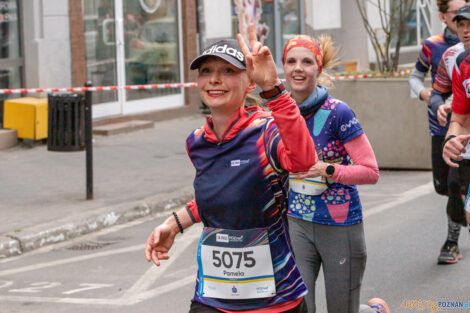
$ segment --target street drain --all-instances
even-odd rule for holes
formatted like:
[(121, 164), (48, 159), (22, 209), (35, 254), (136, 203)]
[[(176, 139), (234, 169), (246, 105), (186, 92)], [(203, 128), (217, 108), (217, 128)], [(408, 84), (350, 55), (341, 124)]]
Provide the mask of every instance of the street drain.
[(115, 242), (109, 242), (89, 241), (83, 241), (85, 242), (80, 242), (66, 248), (68, 250), (94, 250), (99, 249), (105, 247), (114, 243)]

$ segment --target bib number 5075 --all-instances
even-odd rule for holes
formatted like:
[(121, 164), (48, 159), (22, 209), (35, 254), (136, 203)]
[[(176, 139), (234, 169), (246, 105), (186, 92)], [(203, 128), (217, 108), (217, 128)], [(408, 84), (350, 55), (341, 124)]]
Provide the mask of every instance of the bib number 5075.
[(255, 252), (251, 251), (239, 252), (235, 252), (212, 250), (213, 265), (216, 267), (221, 267), (222, 265), (226, 268), (232, 268), (234, 265), (238, 270), (243, 260), (243, 266), (249, 268), (253, 268), (256, 264), (256, 260), (251, 256)]

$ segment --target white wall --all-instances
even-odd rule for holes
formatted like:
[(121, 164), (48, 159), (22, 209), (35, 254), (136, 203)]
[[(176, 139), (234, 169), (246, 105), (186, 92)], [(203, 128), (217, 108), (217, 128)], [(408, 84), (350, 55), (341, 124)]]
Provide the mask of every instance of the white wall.
[(316, 30), (332, 29), (336, 29), (341, 28), (341, 0), (314, 0), (312, 1), (306, 1), (306, 11), (307, 9), (306, 23), (311, 27)]
[(232, 36), (231, 4), (231, 0), (204, 0), (205, 33), (206, 39), (223, 38), (227, 38)]
[(25, 73), (25, 87), (30, 88), (39, 87), (43, 88), (62, 87), (71, 87), (71, 57), (70, 48), (69, 9), (67, 0), (21, 0), (23, 12), (23, 26)]

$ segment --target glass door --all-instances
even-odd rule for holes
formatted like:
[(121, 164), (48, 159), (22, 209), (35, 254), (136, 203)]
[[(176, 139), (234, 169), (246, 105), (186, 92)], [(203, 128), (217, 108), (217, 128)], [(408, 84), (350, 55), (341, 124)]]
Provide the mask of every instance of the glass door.
[[(85, 30), (87, 61), (87, 76), (95, 86), (134, 85), (174, 83), (182, 82), (181, 59), (181, 52), (179, 48), (181, 46), (179, 0), (84, 0), (84, 8)], [(128, 114), (149, 111), (184, 105), (184, 96), (182, 88), (171, 89), (125, 90), (98, 92), (94, 93), (94, 117), (108, 116), (119, 114)]]
[(0, 89), (21, 88), (22, 80), (22, 73), (23, 61), (21, 52), (19, 23), (18, 6), (18, 0), (0, 0)]
[[(177, 0), (123, 0), (124, 44), (126, 84), (131, 85), (177, 83), (182, 81), (180, 44), (179, 5)], [(181, 88), (170, 88), (166, 89), (131, 90), (126, 93), (126, 103), (125, 112), (140, 112), (148, 108), (155, 109), (177, 106), (184, 103), (183, 91)]]
[[(87, 80), (90, 80), (94, 86), (113, 86), (118, 85), (117, 74), (115, 9), (115, 5), (113, 0), (83, 0), (84, 21), (86, 50), (87, 74)], [(108, 91), (104, 92), (92, 92), (94, 106), (93, 111), (94, 117), (117, 115), (122, 113), (121, 107), (119, 100), (118, 91)]]
[[(0, 0), (0, 89), (22, 88), (23, 59), (21, 49), (21, 44), (19, 21), (19, 13), (18, 0)], [(0, 96), (0, 128), (3, 128), (3, 100), (8, 98), (17, 97), (17, 95), (10, 95), (4, 94)]]

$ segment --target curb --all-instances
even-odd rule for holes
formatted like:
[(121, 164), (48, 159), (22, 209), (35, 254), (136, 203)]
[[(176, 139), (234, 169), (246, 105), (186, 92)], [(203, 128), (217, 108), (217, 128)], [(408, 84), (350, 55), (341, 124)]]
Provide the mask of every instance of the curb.
[(11, 232), (0, 236), (0, 259), (20, 255), (24, 253), (50, 244), (54, 244), (109, 227), (129, 222), (144, 217), (180, 206), (184, 205), (194, 197), (193, 186), (188, 186), (173, 192), (154, 196), (146, 198), (140, 201), (135, 201), (112, 206), (104, 207), (85, 214), (78, 214), (73, 216), (32, 227), (24, 230), (20, 233)]

